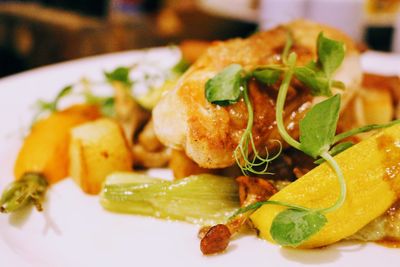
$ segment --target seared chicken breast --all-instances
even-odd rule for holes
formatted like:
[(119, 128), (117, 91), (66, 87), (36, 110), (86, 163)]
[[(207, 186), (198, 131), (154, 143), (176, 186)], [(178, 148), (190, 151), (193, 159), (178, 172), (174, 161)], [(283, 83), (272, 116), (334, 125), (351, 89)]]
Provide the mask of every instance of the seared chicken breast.
[[(346, 105), (361, 81), (362, 74), (360, 66), (358, 50), (352, 40), (344, 34), (332, 28), (306, 21), (299, 20), (266, 32), (260, 32), (246, 39), (235, 39), (222, 42), (216, 42), (199, 58), (181, 78), (174, 89), (168, 92), (157, 105), (153, 111), (154, 127), (157, 136), (165, 145), (178, 149), (184, 150), (187, 155), (203, 168), (222, 168), (232, 165), (235, 161), (233, 153), (238, 144), (246, 126), (248, 116), (245, 104), (241, 101), (229, 106), (223, 107), (209, 103), (205, 97), (205, 83), (229, 65), (235, 63), (240, 64), (246, 69), (251, 70), (261, 65), (281, 63), (281, 54), (287, 40), (288, 32), (292, 34), (294, 41), (291, 51), (297, 52), (298, 58), (297, 65), (305, 65), (311, 60), (316, 59), (316, 41), (319, 33), (323, 32), (326, 37), (344, 42), (346, 49), (346, 55), (342, 65), (335, 75), (335, 79), (343, 81), (346, 86), (346, 90), (337, 92), (342, 93), (342, 106)], [(265, 147), (272, 149), (276, 143), (271, 140), (282, 140), (276, 128), (275, 115), (275, 104), (279, 85), (267, 86), (259, 84), (256, 80), (249, 80), (249, 93), (254, 109), (254, 116), (253, 135), (258, 151), (265, 151)], [(294, 138), (298, 138), (298, 123), (308, 109), (316, 102), (320, 101), (320, 97), (315, 98), (311, 96), (310, 90), (294, 79), (289, 90), (284, 113), (284, 118), (288, 131)]]

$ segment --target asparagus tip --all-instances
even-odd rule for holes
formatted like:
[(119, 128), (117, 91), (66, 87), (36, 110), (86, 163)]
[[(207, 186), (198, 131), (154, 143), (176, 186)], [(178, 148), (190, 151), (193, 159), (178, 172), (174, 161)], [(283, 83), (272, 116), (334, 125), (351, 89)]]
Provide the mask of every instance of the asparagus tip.
[(20, 179), (11, 183), (3, 192), (0, 202), (0, 213), (7, 213), (12, 212), (21, 208), (27, 204), (31, 203), (35, 206), (38, 211), (43, 211), (42, 203), (48, 184), (42, 174), (36, 173), (25, 173)]

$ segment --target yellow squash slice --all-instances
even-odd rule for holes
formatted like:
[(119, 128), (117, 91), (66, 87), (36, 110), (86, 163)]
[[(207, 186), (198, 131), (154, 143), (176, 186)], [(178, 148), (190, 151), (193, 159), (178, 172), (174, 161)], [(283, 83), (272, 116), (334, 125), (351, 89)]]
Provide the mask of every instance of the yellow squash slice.
[[(400, 196), (400, 125), (396, 125), (382, 131), (341, 153), (335, 158), (342, 170), (346, 181), (347, 193), (344, 205), (335, 211), (326, 214), (328, 222), (322, 229), (299, 246), (303, 248), (314, 248), (332, 244), (355, 233), (371, 221), (385, 212)], [(314, 169), (273, 196), (270, 200), (280, 201), (314, 209), (324, 208), (332, 206), (339, 196), (339, 185), (336, 174), (328, 164), (324, 163)], [(251, 220), (256, 228), (260, 231), (260, 237), (273, 242), (270, 232), (271, 225), (276, 215), (287, 208), (275, 205), (264, 205), (251, 215)]]

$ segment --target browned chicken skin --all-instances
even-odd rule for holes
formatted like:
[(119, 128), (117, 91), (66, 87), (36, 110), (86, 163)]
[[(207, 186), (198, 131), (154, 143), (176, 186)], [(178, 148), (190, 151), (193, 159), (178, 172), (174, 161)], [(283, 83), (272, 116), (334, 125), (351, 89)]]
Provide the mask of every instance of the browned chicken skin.
[[(238, 144), (246, 126), (248, 116), (246, 107), (243, 101), (226, 107), (221, 107), (210, 103), (205, 99), (204, 88), (206, 81), (214, 76), (228, 65), (235, 63), (240, 64), (246, 69), (251, 70), (259, 66), (270, 64), (281, 64), (280, 56), (287, 40), (288, 32), (292, 34), (294, 41), (292, 49), (298, 56), (297, 65), (304, 65), (316, 57), (316, 42), (318, 34), (322, 31), (328, 37), (345, 42), (347, 51), (343, 68), (352, 69), (351, 72), (339, 70), (337, 76), (344, 81), (348, 88), (345, 92), (343, 99), (345, 103), (359, 83), (361, 78), (361, 72), (358, 60), (358, 53), (355, 46), (347, 36), (331, 28), (306, 21), (296, 21), (287, 25), (279, 27), (271, 31), (258, 33), (246, 39), (235, 39), (224, 42), (215, 42), (192, 66), (182, 77), (175, 88), (166, 94), (153, 111), (154, 124), (156, 134), (163, 143), (176, 149), (183, 149), (187, 155), (202, 167), (209, 168), (222, 168), (232, 165), (235, 161), (233, 154)], [(265, 152), (265, 147), (271, 148), (275, 143), (271, 140), (281, 140), (276, 128), (275, 115), (275, 103), (278, 90), (278, 85), (269, 87), (263, 86), (254, 80), (249, 80), (249, 87), (250, 96), (254, 110), (253, 136), (259, 153)], [(289, 90), (284, 113), (284, 120), (289, 132), (294, 138), (298, 138), (298, 121), (303, 117), (306, 110), (317, 100), (310, 95), (309, 90), (294, 80)]]

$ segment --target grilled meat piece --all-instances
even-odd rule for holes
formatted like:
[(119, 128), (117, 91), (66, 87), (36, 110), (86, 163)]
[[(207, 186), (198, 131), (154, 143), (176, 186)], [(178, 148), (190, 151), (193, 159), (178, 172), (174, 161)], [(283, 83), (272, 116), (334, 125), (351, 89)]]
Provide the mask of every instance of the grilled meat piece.
[[(359, 85), (361, 80), (361, 70), (359, 62), (359, 56), (356, 46), (347, 36), (331, 28), (310, 22), (299, 20), (266, 32), (258, 33), (246, 39), (235, 39), (223, 42), (215, 42), (192, 66), (182, 77), (175, 88), (167, 93), (153, 110), (154, 123), (156, 135), (165, 145), (178, 149), (183, 149), (187, 155), (202, 167), (207, 168), (220, 168), (231, 166), (235, 161), (233, 153), (238, 144), (246, 126), (248, 116), (244, 101), (225, 107), (221, 107), (210, 103), (206, 100), (204, 91), (205, 83), (227, 66), (234, 63), (240, 64), (246, 69), (251, 70), (259, 66), (270, 64), (281, 64), (280, 56), (287, 40), (289, 31), (294, 39), (294, 44), (291, 50), (298, 54), (298, 65), (305, 65), (311, 60), (316, 58), (316, 41), (319, 33), (324, 32), (325, 36), (345, 42), (346, 48), (346, 56), (341, 68), (336, 74), (335, 78), (345, 82), (347, 89), (343, 93), (342, 104), (345, 105)], [(267, 147), (272, 150), (275, 143), (270, 140), (282, 140), (276, 128), (275, 115), (275, 103), (278, 90), (278, 85), (268, 87), (261, 85), (256, 80), (249, 80), (249, 87), (250, 96), (254, 109), (254, 116), (253, 135), (257, 150), (261, 153)], [(294, 138), (298, 138), (298, 122), (312, 105), (321, 99), (312, 97), (309, 90), (294, 79), (289, 91), (284, 113), (284, 120), (289, 132)]]

